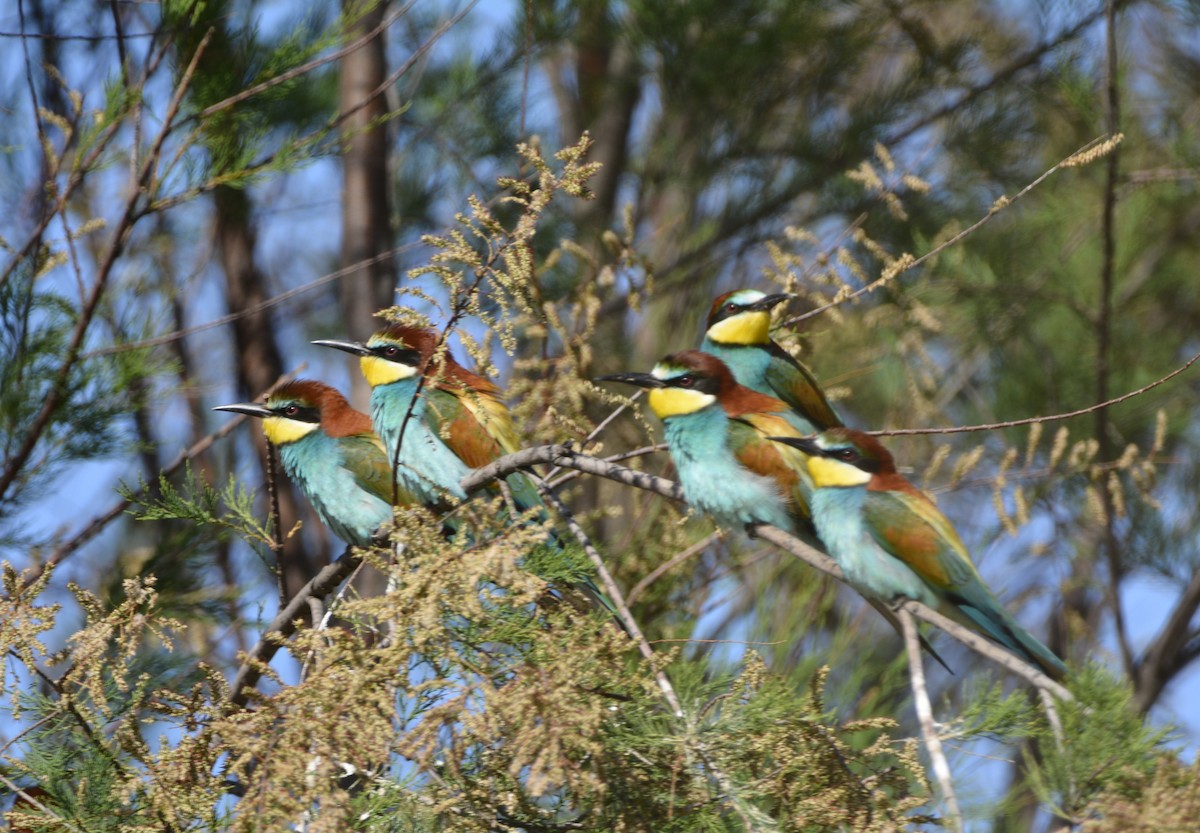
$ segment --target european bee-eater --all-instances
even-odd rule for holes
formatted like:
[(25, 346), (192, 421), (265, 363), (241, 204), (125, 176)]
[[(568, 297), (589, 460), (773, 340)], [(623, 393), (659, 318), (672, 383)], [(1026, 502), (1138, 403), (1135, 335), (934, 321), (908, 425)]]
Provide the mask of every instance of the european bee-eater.
[[(519, 438), (497, 385), (461, 366), (446, 349), (437, 357), (438, 335), (430, 329), (393, 325), (374, 333), (366, 343), (321, 340), (312, 343), (339, 349), (359, 356), (361, 369), (371, 389), (372, 418), (390, 460), (395, 461), (399, 481), (431, 505), (448, 495), (466, 499), (459, 481), (473, 470), (519, 449)], [(523, 474), (515, 473), (506, 479), (521, 510), (542, 504), (535, 487)], [(426, 382), (417, 395), (422, 376)]]
[(803, 436), (805, 432), (796, 425), (796, 417), (784, 402), (739, 384), (722, 360), (695, 349), (668, 355), (649, 373), (626, 373), (603, 377), (600, 381), (617, 381), (647, 388), (650, 408), (664, 423), (666, 441), (688, 502), (726, 527), (765, 522), (795, 534), (811, 534), (808, 501), (811, 490), (805, 454), (770, 443), (770, 436)]
[[(800, 440), (805, 434), (800, 417), (782, 401), (739, 384), (728, 367), (719, 358), (701, 351), (689, 350), (667, 356), (649, 373), (626, 373), (603, 377), (599, 380), (618, 381), (649, 389), (648, 402), (652, 411), (663, 421), (667, 444), (688, 502), (726, 527), (766, 522), (823, 549), (824, 545), (814, 535), (810, 506), (813, 493), (808, 454), (770, 441), (781, 436)], [(869, 597), (868, 601), (899, 631), (899, 621), (886, 605)], [(922, 646), (944, 667), (948, 667), (922, 636)]]
[(1067, 671), (1061, 660), (1026, 630), (1002, 607), (982, 579), (952, 524), (927, 496), (896, 471), (892, 455), (871, 435), (838, 427), (811, 438), (775, 437), (778, 443), (809, 455), (808, 466), (815, 489), (812, 501), (813, 518), (820, 536), (844, 571), (848, 582), (867, 597), (889, 604), (900, 598), (915, 599), (993, 640), (1022, 659), (1042, 669), (1050, 678), (1061, 680)]
[[(438, 334), (432, 329), (392, 325), (374, 333), (365, 344), (324, 340), (312, 342), (358, 355), (362, 372), (371, 388), (372, 417), (390, 461), (395, 461), (398, 481), (428, 504), (440, 502), (446, 494), (465, 500), (466, 496), (459, 482), (474, 469), (488, 464), (504, 455), (519, 450), (519, 437), (498, 386), (461, 366), (446, 349), (438, 353)], [(504, 478), (516, 508), (522, 512), (537, 508), (544, 520), (544, 504), (533, 482), (524, 473), (516, 472)], [(589, 578), (576, 583), (576, 588), (612, 613), (613, 606)], [(562, 544), (552, 532), (550, 544), (560, 553)], [(426, 379), (418, 394), (420, 379)]]
[[(367, 546), (378, 527), (392, 520), (392, 478), (389, 460), (368, 416), (352, 408), (339, 391), (316, 380), (295, 380), (278, 388), (264, 404), (240, 403), (213, 408), (261, 418), (266, 439), (278, 447), (283, 469), (311, 501), (322, 521), (341, 539), (356, 546)], [(414, 495), (401, 490), (399, 504), (416, 503)]]
[(765, 294), (756, 290), (743, 289), (721, 295), (714, 301), (709, 314), (701, 350), (720, 358), (730, 369), (737, 381), (749, 389), (783, 400), (802, 420), (801, 429), (806, 434), (842, 425), (811, 371), (769, 337), (770, 309), (794, 296), (783, 294)]

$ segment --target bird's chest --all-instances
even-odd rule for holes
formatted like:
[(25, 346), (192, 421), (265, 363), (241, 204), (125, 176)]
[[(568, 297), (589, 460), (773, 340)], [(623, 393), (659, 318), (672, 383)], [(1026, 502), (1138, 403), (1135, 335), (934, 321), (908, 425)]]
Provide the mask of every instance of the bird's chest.
[(396, 462), (397, 477), (410, 489), (429, 501), (440, 499), (444, 491), (461, 498), (466, 497), (458, 484), (471, 470), (446, 444), (429, 423), (428, 406), (423, 397), (416, 397), (416, 381), (404, 380), (398, 383), (377, 387), (372, 394), (372, 415), (375, 426), (390, 459)]
[(771, 359), (770, 353), (756, 345), (720, 344), (706, 338), (701, 349), (719, 358), (728, 366), (738, 383), (761, 393), (774, 396), (766, 378)]
[(778, 487), (771, 479), (753, 473), (739, 463), (729, 443), (725, 415), (702, 412), (670, 419), (666, 423), (666, 439), (688, 502), (698, 509), (711, 515), (722, 525), (732, 526), (756, 522), (765, 522), (792, 531), (792, 525)]
[(883, 548), (873, 535), (864, 518), (865, 488), (823, 488), (815, 490), (812, 500), (813, 519), (819, 536), (830, 554), (844, 571), (847, 582), (867, 596), (890, 602), (899, 597), (914, 599), (930, 604), (937, 604), (926, 584), (901, 560)]
[(303, 441), (281, 446), (280, 459), (285, 471), (307, 496), (324, 523), (332, 529), (336, 535), (349, 543), (365, 546), (374, 530), (391, 517), (391, 508), (387, 503), (362, 489), (355, 480), (353, 473), (346, 468), (339, 450), (331, 439), (320, 443)]

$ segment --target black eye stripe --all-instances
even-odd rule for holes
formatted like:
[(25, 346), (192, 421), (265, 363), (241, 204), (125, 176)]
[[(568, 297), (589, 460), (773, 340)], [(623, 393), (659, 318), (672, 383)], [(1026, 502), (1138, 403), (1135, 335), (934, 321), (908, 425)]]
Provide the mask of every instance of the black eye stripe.
[(320, 423), (320, 414), (318, 409), (299, 403), (285, 403), (272, 408), (273, 412), (279, 416), (294, 421), (313, 423)]

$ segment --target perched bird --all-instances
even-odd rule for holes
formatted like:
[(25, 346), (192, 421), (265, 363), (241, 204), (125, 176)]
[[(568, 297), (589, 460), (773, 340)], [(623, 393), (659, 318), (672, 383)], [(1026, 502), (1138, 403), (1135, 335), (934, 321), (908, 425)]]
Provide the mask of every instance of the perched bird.
[[(447, 494), (461, 500), (467, 497), (459, 482), (470, 472), (520, 448), (519, 437), (498, 386), (459, 365), (448, 350), (438, 352), (438, 334), (430, 329), (393, 324), (373, 334), (366, 343), (323, 340), (312, 343), (359, 355), (361, 369), (371, 389), (372, 418), (400, 483), (428, 504), (440, 502)], [(538, 520), (545, 520), (544, 504), (534, 484), (524, 473), (514, 472), (504, 479), (517, 511), (538, 510)], [(611, 612), (615, 608), (589, 578), (584, 577), (572, 584), (594, 602)], [(551, 532), (551, 552), (562, 553), (565, 548)]]
[(801, 430), (806, 434), (842, 425), (841, 420), (830, 405), (811, 371), (769, 337), (770, 309), (794, 296), (786, 294), (765, 294), (756, 290), (743, 289), (721, 295), (713, 303), (707, 321), (705, 335), (700, 349), (719, 358), (728, 366), (739, 383), (753, 390), (782, 400), (802, 419)]
[[(269, 396), (265, 404), (239, 403), (213, 408), (262, 418), (265, 437), (278, 448), (284, 470), (310, 500), (322, 521), (341, 539), (356, 546), (367, 546), (378, 527), (392, 520), (393, 485), (390, 462), (368, 416), (352, 408), (339, 391), (315, 380), (296, 380), (282, 386)], [(417, 502), (414, 494), (400, 489), (397, 504), (405, 505)]]
[[(726, 527), (764, 522), (782, 529), (824, 550), (811, 519), (812, 482), (809, 473), (810, 461), (806, 452), (770, 441), (782, 436), (800, 441), (805, 433), (800, 418), (782, 401), (739, 384), (727, 366), (717, 357), (695, 349), (668, 355), (656, 365), (651, 373), (625, 373), (602, 377), (599, 381), (617, 381), (647, 388), (650, 408), (664, 423), (666, 441), (688, 503)], [(900, 626), (895, 614), (876, 598), (867, 599), (899, 632)], [(922, 645), (943, 667), (947, 666), (922, 636)]]
[[(392, 325), (374, 333), (366, 343), (320, 340), (312, 343), (335, 348), (360, 356), (360, 367), (371, 389), (372, 418), (390, 460), (395, 461), (397, 478), (426, 503), (436, 503), (448, 494), (460, 500), (467, 498), (459, 482), (474, 469), (519, 449), (519, 438), (498, 386), (461, 366), (447, 349), (437, 356), (438, 335), (431, 329)], [(524, 474), (515, 473), (506, 479), (521, 510), (542, 504), (535, 487)]]
[(994, 641), (1056, 680), (1064, 678), (1067, 669), (1055, 654), (1018, 624), (1012, 615), (1002, 607), (982, 579), (953, 526), (928, 497), (896, 471), (892, 455), (873, 437), (851, 429), (835, 428), (811, 438), (775, 437), (776, 442), (809, 455), (808, 466), (815, 489), (812, 501), (813, 518), (819, 535), (844, 571), (848, 582), (866, 596), (889, 604), (900, 598), (915, 599)]
[(716, 357), (694, 349), (668, 355), (649, 373), (625, 373), (602, 377), (599, 381), (616, 381), (649, 389), (648, 402), (652, 411), (663, 421), (666, 441), (688, 502), (727, 527), (763, 522), (776, 526), (797, 535), (812, 534), (808, 504), (811, 491), (806, 454), (771, 443), (770, 436), (804, 436), (797, 419), (784, 402), (739, 384), (727, 366)]

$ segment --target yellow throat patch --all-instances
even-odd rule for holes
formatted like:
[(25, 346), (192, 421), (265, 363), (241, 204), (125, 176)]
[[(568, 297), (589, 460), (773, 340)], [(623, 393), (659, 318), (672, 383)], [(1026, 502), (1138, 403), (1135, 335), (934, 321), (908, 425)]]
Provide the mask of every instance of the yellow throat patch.
[(707, 332), (708, 337), (719, 344), (761, 345), (769, 342), (770, 312), (749, 310), (737, 314), (716, 323)]
[(365, 379), (372, 388), (388, 384), (412, 377), (416, 372), (416, 368), (394, 362), (388, 361), (375, 356), (360, 356), (360, 366)]
[(665, 419), (672, 416), (691, 414), (699, 411), (716, 401), (716, 396), (698, 391), (672, 387), (666, 388), (654, 388), (649, 391), (648, 400), (651, 408), (659, 419)]
[(825, 457), (813, 456), (808, 458), (807, 465), (815, 488), (832, 487), (844, 487), (864, 485), (871, 480), (872, 474), (846, 463)]
[(276, 445), (281, 445), (299, 440), (311, 433), (318, 428), (318, 424), (310, 422), (299, 421), (276, 416), (263, 418), (263, 428), (268, 441)]

